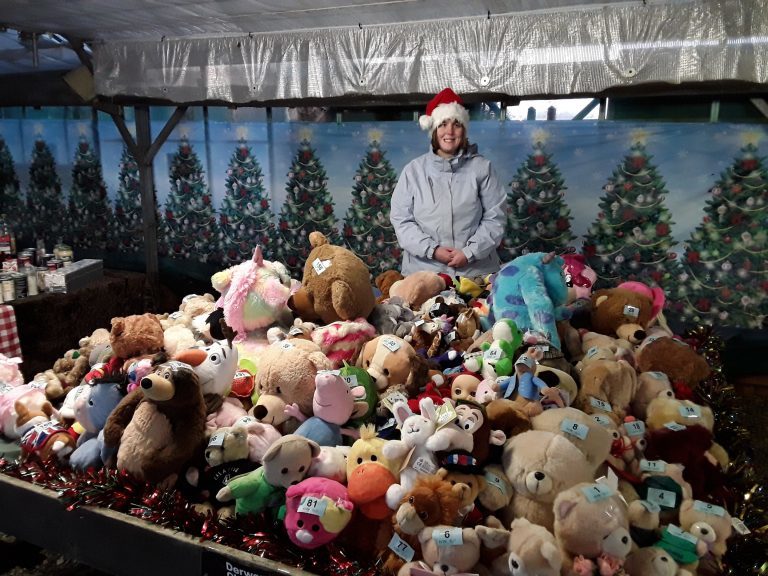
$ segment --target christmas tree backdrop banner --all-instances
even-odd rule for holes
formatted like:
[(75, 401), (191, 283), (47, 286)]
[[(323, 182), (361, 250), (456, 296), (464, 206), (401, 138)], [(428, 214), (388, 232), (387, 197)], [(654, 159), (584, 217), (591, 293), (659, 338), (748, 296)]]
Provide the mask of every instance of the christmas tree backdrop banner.
[[(764, 321), (766, 305), (766, 196), (768, 129), (754, 125), (597, 122), (593, 121), (521, 122), (476, 120), (470, 123), (469, 138), (492, 163), (510, 197), (510, 234), (501, 251), (506, 260), (526, 251), (571, 246), (586, 253), (606, 284), (630, 276), (664, 286), (673, 296), (690, 293), (686, 281), (718, 293), (692, 296), (682, 312), (695, 320), (710, 316), (729, 323), (758, 326)], [(227, 265), (250, 253), (249, 237), (269, 241), (268, 254), (287, 261), (298, 275), (309, 230), (339, 231), (337, 240), (371, 256), (367, 261), (374, 274), (395, 264), (399, 253), (388, 228), (388, 200), (397, 176), (408, 161), (428, 150), (428, 138), (414, 122), (358, 123), (242, 123), (182, 121), (154, 159), (161, 242), (165, 255)], [(122, 141), (110, 119), (94, 124), (69, 120), (0, 120), (0, 172), (9, 172), (1, 157), (11, 155), (20, 197), (26, 199), (31, 181), (32, 153), (40, 139), (49, 147), (61, 185), (62, 204), (83, 196), (76, 168), (84, 141), (96, 150), (101, 161), (109, 211), (98, 212), (115, 220), (125, 214), (126, 182), (137, 176), (127, 166)], [(728, 315), (727, 308), (756, 309), (748, 315)], [(152, 132), (157, 135), (164, 122), (153, 122)], [(10, 178), (0, 173), (0, 187)], [(380, 206), (367, 206), (373, 196)], [(722, 254), (740, 254), (725, 261)], [(72, 221), (80, 217), (74, 205)], [(210, 230), (203, 236), (196, 227)], [(376, 187), (367, 190), (366, 179)], [(683, 271), (679, 263), (691, 264)], [(117, 249), (129, 247), (126, 240)]]

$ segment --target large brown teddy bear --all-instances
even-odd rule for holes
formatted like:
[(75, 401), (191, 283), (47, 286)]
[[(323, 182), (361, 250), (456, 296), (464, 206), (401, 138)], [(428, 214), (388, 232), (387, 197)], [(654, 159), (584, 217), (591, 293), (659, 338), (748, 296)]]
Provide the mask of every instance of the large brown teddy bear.
[(663, 336), (645, 340), (636, 354), (638, 370), (642, 372), (661, 372), (669, 378), (677, 397), (684, 399), (690, 399), (697, 385), (709, 376), (710, 368), (705, 358), (684, 342), (670, 337)]
[(315, 378), (319, 370), (333, 370), (333, 364), (315, 343), (301, 338), (291, 338), (286, 340), (276, 342), (264, 349), (259, 359), (258, 371), (254, 379), (255, 388), (259, 395), (258, 400), (252, 411), (253, 415), (264, 423), (279, 427), (283, 425), (288, 418), (284, 411), (285, 406), (296, 403), (300, 411), (307, 417), (313, 414), (313, 398), (315, 390)]
[(645, 295), (626, 289), (617, 288), (598, 290), (592, 294), (591, 323), (592, 330), (599, 333), (618, 337), (628, 341), (633, 344), (638, 344), (646, 338), (646, 330), (654, 317), (653, 301)]
[(141, 356), (151, 355), (163, 350), (164, 342), (164, 332), (160, 321), (154, 314), (147, 313), (140, 315), (133, 315), (125, 317), (116, 317), (111, 320), (110, 344), (113, 352), (116, 357), (126, 360)]
[(315, 231), (308, 236), (313, 249), (308, 256), (304, 267), (302, 286), (289, 300), (289, 305), (303, 320), (310, 321), (319, 319), (328, 324), (340, 320), (353, 320), (360, 317), (368, 318), (376, 303), (368, 267), (348, 249), (331, 245), (322, 233)]
[(104, 430), (105, 447), (117, 449), (117, 468), (130, 474), (139, 480), (155, 483), (164, 488), (173, 486), (182, 467), (197, 454), (202, 453), (206, 443), (205, 425), (206, 419), (206, 408), (201, 387), (197, 376), (192, 367), (184, 363), (173, 361), (166, 362), (166, 356), (162, 353), (156, 359), (153, 371), (141, 380), (141, 387), (128, 394), (117, 406), (107, 420)]

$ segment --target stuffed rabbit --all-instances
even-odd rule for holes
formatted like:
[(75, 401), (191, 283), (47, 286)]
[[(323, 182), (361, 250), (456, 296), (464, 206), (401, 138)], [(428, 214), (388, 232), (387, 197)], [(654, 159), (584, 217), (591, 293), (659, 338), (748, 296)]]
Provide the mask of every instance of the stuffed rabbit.
[(389, 507), (394, 510), (398, 508), (402, 496), (411, 490), (419, 474), (435, 474), (438, 468), (436, 459), (433, 453), (426, 448), (426, 441), (435, 432), (437, 419), (435, 407), (432, 398), (424, 397), (419, 402), (420, 414), (412, 414), (406, 402), (396, 402), (393, 407), (393, 411), (397, 424), (401, 431), (401, 439), (387, 441), (383, 448), (383, 455), (390, 459), (404, 458), (411, 452), (410, 456), (400, 474), (400, 484), (394, 484), (387, 490), (386, 501)]

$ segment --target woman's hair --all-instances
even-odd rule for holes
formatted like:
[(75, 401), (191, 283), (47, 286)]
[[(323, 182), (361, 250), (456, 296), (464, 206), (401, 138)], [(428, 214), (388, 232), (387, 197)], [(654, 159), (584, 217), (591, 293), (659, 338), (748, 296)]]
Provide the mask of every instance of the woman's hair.
[[(467, 136), (467, 131), (466, 126), (462, 125), (464, 129), (461, 142), (457, 152), (463, 152), (467, 150), (469, 146), (469, 142)], [(437, 139), (437, 128), (436, 126), (432, 133), (431, 138), (431, 145), (433, 153), (437, 153), (439, 149), (439, 145)]]

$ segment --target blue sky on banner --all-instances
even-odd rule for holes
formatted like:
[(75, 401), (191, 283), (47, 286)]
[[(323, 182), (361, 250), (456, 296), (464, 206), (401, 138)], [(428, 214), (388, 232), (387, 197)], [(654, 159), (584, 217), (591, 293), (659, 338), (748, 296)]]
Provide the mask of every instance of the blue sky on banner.
[[(529, 122), (473, 121), (469, 129), (470, 140), (478, 144), (480, 152), (492, 161), (505, 188), (532, 149), (533, 135), (546, 138), (546, 148), (559, 169), (567, 187), (565, 199), (573, 214), (573, 232), (581, 236), (596, 217), (603, 186), (627, 153), (639, 129), (644, 136), (647, 151), (665, 181), (668, 192), (665, 202), (675, 222), (671, 233), (681, 243), (701, 221), (709, 189), (729, 165), (746, 140), (758, 133), (761, 137), (758, 147), (763, 156), (768, 156), (768, 128), (756, 125), (610, 122), (586, 121)], [(242, 136), (246, 139), (261, 166), (266, 190), (272, 196), (272, 208), (277, 214), (284, 200), (288, 172), (302, 138), (309, 137), (328, 176), (328, 187), (335, 201), (335, 214), (341, 222), (350, 204), (356, 170), (372, 138), (378, 139), (387, 158), (398, 173), (408, 161), (428, 149), (428, 136), (413, 122), (346, 123), (336, 124), (273, 123), (271, 127), (263, 122), (238, 123), (197, 121), (181, 123), (158, 153), (154, 165), (159, 204), (163, 206), (170, 188), (168, 173), (171, 161), (183, 134), (188, 138), (200, 160), (217, 210), (225, 193), (226, 171), (237, 142)], [(9, 145), (23, 189), (26, 188), (31, 151), (36, 137), (41, 135), (53, 151), (65, 194), (69, 191), (75, 149), (81, 134), (93, 142), (93, 124), (79, 120), (0, 120), (0, 133)], [(122, 141), (111, 121), (99, 121), (99, 146), (106, 184), (111, 198), (116, 196)], [(152, 133), (157, 134), (165, 122), (152, 122)]]

